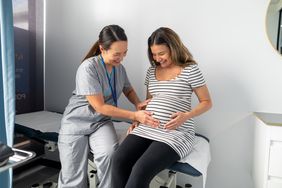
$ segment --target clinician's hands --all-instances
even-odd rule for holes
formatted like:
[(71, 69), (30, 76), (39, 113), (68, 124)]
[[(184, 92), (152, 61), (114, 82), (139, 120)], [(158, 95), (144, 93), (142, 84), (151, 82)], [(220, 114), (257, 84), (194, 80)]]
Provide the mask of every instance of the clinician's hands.
[(152, 99), (148, 99), (144, 101), (137, 104), (136, 107), (137, 110), (144, 110), (148, 104), (151, 100)]
[(140, 122), (134, 121), (130, 127), (129, 127), (127, 131), (127, 135), (131, 133), (132, 132), (134, 128), (138, 127), (139, 123)]
[(171, 120), (164, 125), (164, 127), (165, 129), (174, 130), (180, 126), (189, 118), (187, 113), (181, 112), (177, 112), (171, 115)]
[(140, 110), (135, 112), (135, 120), (143, 124), (151, 126), (155, 128), (159, 126), (159, 120), (156, 119), (152, 117), (153, 113), (151, 112), (146, 111), (142, 110)]

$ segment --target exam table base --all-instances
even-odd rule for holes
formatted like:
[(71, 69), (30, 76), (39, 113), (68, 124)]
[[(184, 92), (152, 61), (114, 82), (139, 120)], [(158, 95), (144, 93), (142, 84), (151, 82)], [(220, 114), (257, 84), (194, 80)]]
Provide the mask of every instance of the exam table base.
[[(165, 170), (161, 172), (156, 176), (154, 178), (151, 182), (150, 184), (150, 188), (182, 188), (181, 186), (177, 185), (176, 184), (176, 172), (169, 170)], [(96, 167), (92, 160), (91, 161), (89, 157), (88, 164), (88, 174), (89, 184), (89, 188), (96, 188), (97, 186), (98, 181), (97, 180), (97, 172)]]

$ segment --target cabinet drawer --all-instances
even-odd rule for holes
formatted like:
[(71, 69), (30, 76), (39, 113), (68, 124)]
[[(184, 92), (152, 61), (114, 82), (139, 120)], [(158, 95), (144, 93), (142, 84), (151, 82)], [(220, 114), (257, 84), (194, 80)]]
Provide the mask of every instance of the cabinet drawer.
[(268, 184), (267, 188), (281, 188), (282, 186), (282, 179), (270, 179), (269, 181), (268, 179)]
[(280, 141), (282, 142), (282, 126), (270, 126), (271, 131), (270, 135), (271, 133), (271, 140)]
[[(271, 176), (278, 177), (282, 178), (282, 142), (273, 141), (271, 144), (270, 148), (269, 161), (269, 173), (267, 173)], [(281, 188), (282, 186), (280, 187)]]

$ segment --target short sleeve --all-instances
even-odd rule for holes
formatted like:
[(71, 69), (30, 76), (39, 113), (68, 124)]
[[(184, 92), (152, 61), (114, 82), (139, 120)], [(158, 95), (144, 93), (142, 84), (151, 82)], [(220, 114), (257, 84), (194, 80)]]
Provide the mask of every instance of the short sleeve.
[(149, 79), (151, 74), (152, 68), (151, 66), (147, 71), (144, 83), (147, 87), (149, 84)]
[(92, 63), (88, 61), (84, 61), (79, 67), (77, 71), (76, 78), (76, 91), (75, 91), (77, 95), (92, 95), (100, 93), (102, 93), (102, 89), (101, 84), (99, 80), (98, 74), (93, 64), (90, 64)]
[(192, 88), (195, 88), (203, 86), (206, 84), (205, 81), (205, 80), (202, 73), (197, 64), (195, 64), (190, 66), (190, 70), (188, 76), (188, 81)]

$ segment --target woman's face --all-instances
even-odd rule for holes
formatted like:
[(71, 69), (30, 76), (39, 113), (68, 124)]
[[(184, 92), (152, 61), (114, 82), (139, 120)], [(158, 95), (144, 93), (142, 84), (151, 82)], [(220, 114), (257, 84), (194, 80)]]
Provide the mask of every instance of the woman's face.
[(109, 64), (113, 66), (116, 66), (120, 64), (123, 59), (126, 55), (128, 48), (127, 50), (128, 42), (126, 41), (117, 41), (113, 43), (112, 44), (108, 50), (105, 50), (100, 47), (105, 63)]
[(159, 63), (161, 67), (166, 68), (164, 67), (168, 67), (174, 63), (172, 61), (171, 58), (170, 48), (169, 50), (168, 46), (164, 45), (153, 45), (150, 47), (153, 57), (154, 61), (158, 62)]

